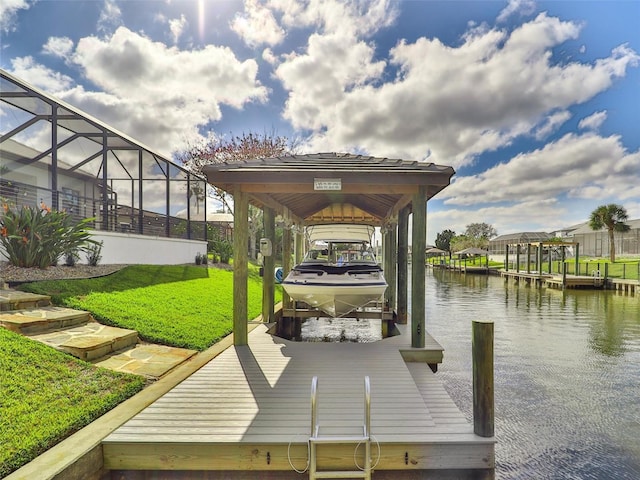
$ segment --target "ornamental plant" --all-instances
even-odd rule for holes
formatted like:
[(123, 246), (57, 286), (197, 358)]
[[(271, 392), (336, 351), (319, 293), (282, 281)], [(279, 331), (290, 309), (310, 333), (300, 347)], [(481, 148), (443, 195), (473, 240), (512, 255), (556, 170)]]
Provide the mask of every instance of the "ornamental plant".
[(10, 208), (6, 202), (3, 206), (3, 216), (0, 220), (0, 243), (4, 248), (3, 254), (11, 264), (20, 267), (33, 267), (46, 268), (56, 262), (59, 257), (70, 251), (86, 251), (88, 246), (97, 242), (90, 239), (89, 224), (93, 219), (85, 219), (78, 222), (65, 212), (52, 210), (43, 203), (39, 207), (25, 206), (19, 209)]

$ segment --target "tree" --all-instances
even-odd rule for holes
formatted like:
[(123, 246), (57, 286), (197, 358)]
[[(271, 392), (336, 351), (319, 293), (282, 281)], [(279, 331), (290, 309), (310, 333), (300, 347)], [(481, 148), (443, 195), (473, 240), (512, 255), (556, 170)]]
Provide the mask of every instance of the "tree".
[(449, 229), (447, 229), (439, 233), (438, 232), (435, 242), (435, 246), (440, 249), (451, 252), (450, 244), (452, 239), (456, 236), (455, 232)]
[(493, 237), (497, 236), (497, 231), (493, 226), (486, 223), (472, 223), (467, 226), (464, 234), (471, 243), (468, 247), (486, 248), (488, 247), (489, 239)]
[[(228, 139), (221, 137), (212, 138), (200, 144), (190, 146), (183, 152), (177, 154), (177, 158), (186, 168), (195, 173), (201, 174), (204, 166), (215, 163), (238, 162), (245, 160), (283, 156), (295, 153), (295, 145), (286, 138), (275, 135), (247, 133), (240, 136), (232, 136)], [(259, 209), (250, 205), (249, 212), (249, 241), (250, 257), (256, 260), (256, 235), (263, 230), (263, 212)], [(230, 195), (221, 189), (213, 188), (213, 195), (227, 211), (233, 212)], [(192, 190), (189, 195), (196, 195), (196, 200), (201, 192)]]
[(628, 215), (625, 208), (617, 204), (610, 204), (597, 207), (590, 215), (589, 225), (592, 230), (599, 230), (606, 228), (609, 236), (610, 254), (610, 261), (615, 263), (615, 253), (614, 232), (625, 232), (630, 230), (630, 226), (625, 223), (628, 219)]

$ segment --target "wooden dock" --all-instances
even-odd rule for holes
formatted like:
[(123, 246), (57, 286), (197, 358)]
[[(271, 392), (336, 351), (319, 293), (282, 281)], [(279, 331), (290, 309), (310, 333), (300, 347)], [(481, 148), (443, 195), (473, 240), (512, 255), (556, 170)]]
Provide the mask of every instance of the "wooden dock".
[[(163, 478), (181, 478), (178, 472), (187, 470), (207, 472), (198, 478), (300, 478), (293, 468), (302, 471), (307, 467), (311, 416), (310, 391), (312, 376), (318, 376), (318, 420), (324, 435), (353, 435), (363, 430), (363, 378), (368, 374), (371, 382), (371, 431), (374, 439), (371, 450), (377, 478), (414, 478), (417, 473), (423, 478), (449, 471), (458, 473), (457, 478), (493, 478), (495, 439), (475, 435), (471, 424), (458, 409), (426, 363), (408, 362), (404, 358), (420, 357), (420, 350), (430, 351), (441, 358), (443, 349), (428, 335), (427, 349), (410, 349), (407, 326), (400, 326), (402, 335), (367, 344), (291, 342), (268, 334), (266, 325), (261, 325), (249, 334), (249, 345), (230, 347), (212, 361), (115, 431), (103, 441), (105, 467), (114, 471), (119, 479), (144, 479), (143, 472), (164, 471)], [(320, 445), (318, 452), (318, 469), (354, 469), (354, 459), (362, 466), (364, 448), (351, 445)], [(176, 476), (167, 476), (172, 469)]]

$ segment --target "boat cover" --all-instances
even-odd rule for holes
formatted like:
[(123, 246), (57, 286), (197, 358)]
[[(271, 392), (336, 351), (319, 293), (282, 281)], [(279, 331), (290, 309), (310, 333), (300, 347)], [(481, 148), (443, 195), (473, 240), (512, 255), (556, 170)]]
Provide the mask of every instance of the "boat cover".
[(327, 241), (342, 242), (363, 241), (370, 242), (376, 227), (368, 225), (350, 224), (325, 224), (323, 225), (314, 225), (306, 227), (306, 233), (310, 242), (322, 240)]

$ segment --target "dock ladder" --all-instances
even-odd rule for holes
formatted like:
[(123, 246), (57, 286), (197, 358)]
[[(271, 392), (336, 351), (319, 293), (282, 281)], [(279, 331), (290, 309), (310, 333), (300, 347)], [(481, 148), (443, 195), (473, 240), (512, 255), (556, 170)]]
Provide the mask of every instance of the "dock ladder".
[[(311, 391), (311, 435), (309, 439), (310, 450), (309, 455), (309, 480), (319, 479), (360, 478), (371, 480), (371, 447), (370, 414), (371, 405), (370, 382), (368, 375), (364, 377), (364, 411), (363, 434), (350, 436), (332, 435), (320, 435), (320, 426), (317, 421), (317, 403), (318, 379), (315, 375), (312, 380)], [(344, 445), (353, 444), (356, 451), (361, 444), (365, 447), (364, 466), (357, 465), (356, 454), (354, 450), (354, 462), (357, 470), (317, 471), (317, 445)]]

